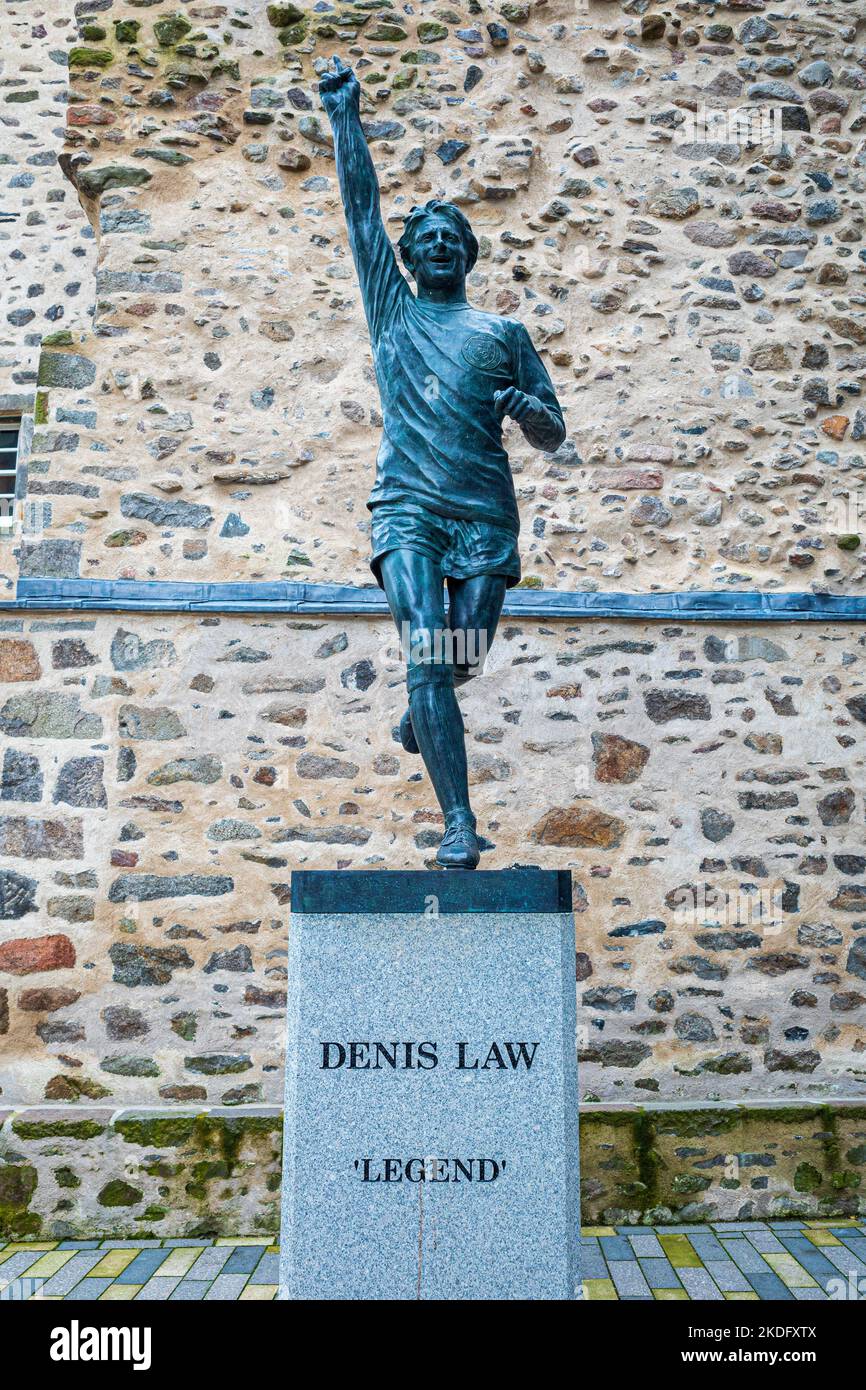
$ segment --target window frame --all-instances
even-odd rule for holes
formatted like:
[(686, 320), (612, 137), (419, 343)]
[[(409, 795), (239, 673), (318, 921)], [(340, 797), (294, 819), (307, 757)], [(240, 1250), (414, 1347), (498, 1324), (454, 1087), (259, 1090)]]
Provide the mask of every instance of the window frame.
[[(0, 414), (0, 435), (8, 431), (14, 431), (15, 439), (14, 447), (0, 444), (0, 540), (15, 534), (17, 504), (20, 499), (22, 482), (21, 445), (23, 422), (22, 414)], [(11, 503), (11, 511), (7, 514), (3, 513), (2, 503), (7, 497)], [(10, 455), (12, 463), (11, 468), (7, 466)]]

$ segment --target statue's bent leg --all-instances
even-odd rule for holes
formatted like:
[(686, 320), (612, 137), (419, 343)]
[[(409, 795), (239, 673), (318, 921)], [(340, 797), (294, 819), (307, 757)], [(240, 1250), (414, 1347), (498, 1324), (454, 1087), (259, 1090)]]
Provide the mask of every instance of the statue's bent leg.
[(403, 548), (388, 553), (381, 559), (381, 575), (389, 606), (407, 650), (407, 686), (413, 731), (445, 819), (446, 833), (436, 859), (449, 867), (475, 868), (479, 855), (469, 797), (463, 722), (454, 689), (454, 672), (448, 643), (441, 570), (432, 558)]
[(461, 579), (448, 578), (450, 601), (448, 621), (452, 634), (452, 657), (454, 665), (455, 685), (459, 687), (482, 672), (487, 653), (493, 641), (503, 605), (507, 584), (506, 575), (490, 574)]

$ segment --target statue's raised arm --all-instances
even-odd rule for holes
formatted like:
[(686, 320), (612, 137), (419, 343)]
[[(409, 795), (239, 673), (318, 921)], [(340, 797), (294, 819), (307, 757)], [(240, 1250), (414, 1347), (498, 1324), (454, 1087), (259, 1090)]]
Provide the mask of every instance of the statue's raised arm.
[(381, 216), (379, 185), (360, 119), (360, 86), (354, 72), (335, 55), (332, 69), (320, 78), (319, 93), (333, 130), (337, 173), (352, 253), (360, 284), (367, 319), (375, 346), (384, 315), (395, 294), (408, 292), (408, 284), (401, 273)]

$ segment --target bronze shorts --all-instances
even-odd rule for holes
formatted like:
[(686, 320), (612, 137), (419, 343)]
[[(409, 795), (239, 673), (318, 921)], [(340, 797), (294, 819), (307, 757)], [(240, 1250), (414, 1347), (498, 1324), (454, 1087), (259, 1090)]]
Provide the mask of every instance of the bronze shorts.
[(464, 579), (480, 575), (505, 575), (509, 589), (520, 581), (521, 571), (517, 536), (508, 529), (487, 522), (444, 517), (416, 504), (384, 502), (372, 507), (372, 553), (370, 565), (378, 584), (382, 587), (379, 563), (385, 554), (397, 549), (406, 549), (429, 556), (439, 564), (444, 577)]

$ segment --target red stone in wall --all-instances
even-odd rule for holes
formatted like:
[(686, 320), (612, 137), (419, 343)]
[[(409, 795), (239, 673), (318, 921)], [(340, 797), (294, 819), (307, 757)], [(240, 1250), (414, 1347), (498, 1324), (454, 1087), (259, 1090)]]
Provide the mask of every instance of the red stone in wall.
[(68, 937), (60, 934), (35, 938), (20, 938), (0, 944), (0, 971), (19, 976), (58, 969), (74, 967), (76, 960), (75, 950)]

